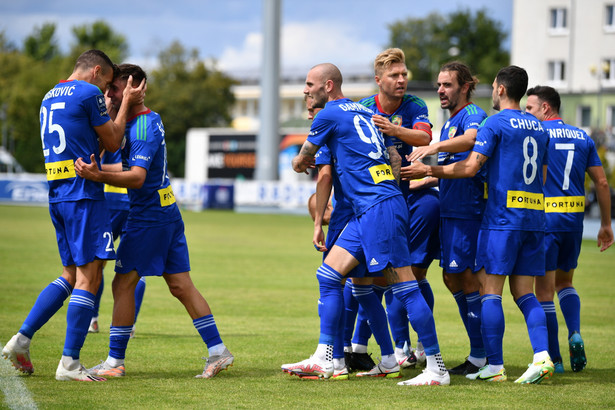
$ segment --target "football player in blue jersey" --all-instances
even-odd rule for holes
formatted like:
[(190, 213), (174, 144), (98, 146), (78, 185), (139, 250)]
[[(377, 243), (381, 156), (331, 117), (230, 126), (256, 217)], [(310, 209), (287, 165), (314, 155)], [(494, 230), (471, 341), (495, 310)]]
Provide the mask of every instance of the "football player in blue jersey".
[[(135, 318), (135, 287), (142, 276), (163, 276), (172, 294), (184, 305), (202, 339), (206, 343), (209, 353), (204, 370), (198, 378), (210, 378), (233, 364), (234, 358), (222, 341), (208, 303), (194, 285), (189, 274), (190, 269), (189, 258), (182, 217), (174, 197), (167, 171), (165, 132), (161, 117), (143, 104), (131, 108), (121, 155), (127, 171), (116, 172), (104, 171), (79, 159), (75, 166), (77, 173), (89, 179), (128, 189), (131, 204), (124, 234), (118, 248), (115, 270), (116, 274), (112, 284), (114, 299), (113, 319), (110, 334), (110, 353), (105, 361), (89, 370), (92, 374), (114, 377), (125, 376), (125, 353)], [(139, 66), (123, 63), (119, 68), (119, 75), (110, 87), (109, 94), (113, 105), (119, 105), (129, 77), (146, 80), (146, 74)]]
[[(123, 231), (124, 231), (129, 209), (129, 201), (128, 192), (126, 188), (112, 186), (105, 183), (104, 188), (105, 199), (107, 203), (111, 220), (111, 225), (114, 242), (118, 239)], [(105, 150), (101, 156), (101, 169), (112, 171), (122, 171), (121, 150), (110, 152)], [(93, 315), (88, 330), (89, 333), (99, 333), (99, 327), (98, 318), (101, 298), (104, 290), (104, 269), (107, 265), (105, 260), (102, 267), (103, 273), (101, 276), (101, 282), (95, 300)], [(135, 290), (135, 326), (142, 302), (146, 285), (145, 278), (141, 278)], [(109, 102), (107, 105), (109, 109), (109, 113), (112, 118), (115, 118), (116, 111)], [(134, 326), (130, 336), (133, 337), (135, 331)]]
[(12, 361), (15, 368), (29, 374), (33, 372), (29, 349), (32, 337), (60, 308), (69, 296), (66, 337), (61, 360), (56, 371), (56, 380), (102, 381), (106, 379), (90, 375), (79, 361), (80, 351), (86, 337), (96, 294), (100, 281), (100, 272), (102, 260), (115, 258), (108, 213), (104, 199), (102, 184), (86, 180), (75, 174), (75, 161), (80, 157), (99, 150), (99, 141), (108, 151), (115, 151), (119, 148), (124, 132), (127, 115), (130, 106), (143, 100), (144, 84), (126, 91), (125, 98), (114, 121), (109, 117), (105, 103), (104, 92), (114, 79), (115, 66), (104, 52), (97, 50), (88, 50), (78, 57), (73, 72), (67, 80), (59, 83), (44, 95), (40, 110), (41, 137), (49, 190), (49, 210), (56, 232), (59, 251), (63, 267), (62, 275), (46, 287), (40, 294), (18, 333), (3, 347), (2, 355)]
[[(470, 341), (470, 353), (465, 362), (449, 370), (451, 375), (465, 375), (476, 372), (487, 363), (480, 328), (480, 312), (481, 308), (478, 277), (474, 274), (475, 266), (477, 238), (486, 201), (484, 193), (486, 178), (485, 170), (481, 168), (474, 177), (459, 179), (443, 179), (439, 181), (441, 222), (440, 226), (441, 254), (440, 265), (443, 269), (444, 282), (456, 300), (460, 314)], [(438, 154), (438, 163), (444, 165), (460, 161), (466, 158), (474, 146), (478, 127), (487, 116), (484, 110), (471, 102), (472, 93), (478, 81), (472, 74), (467, 65), (459, 62), (450, 62), (441, 67), (438, 77), (438, 91), (441, 107), (449, 111), (450, 117), (442, 129), (439, 142), (423, 147), (417, 147), (409, 156), (409, 161), (416, 161), (428, 155)]]
[(535, 285), (536, 295), (546, 313), (549, 333), (549, 352), (554, 362), (556, 372), (564, 372), (559, 346), (557, 317), (553, 301), (555, 292), (557, 292), (561, 309), (567, 323), (571, 369), (576, 372), (583, 370), (586, 364), (586, 358), (583, 340), (580, 333), (580, 301), (579, 296), (572, 282), (581, 247), (585, 206), (585, 173), (589, 175), (595, 186), (601, 218), (597, 241), (600, 251), (604, 251), (613, 244), (613, 231), (611, 225), (611, 202), (609, 185), (593, 141), (584, 131), (564, 123), (559, 114), (561, 100), (558, 92), (550, 86), (537, 86), (527, 91), (526, 111), (540, 119), (550, 138), (549, 153), (549, 173), (545, 186), (546, 224), (545, 246), (546, 252), (546, 272), (544, 277), (537, 277)]
[(313, 67), (307, 74), (304, 93), (314, 99), (314, 107), (323, 108), (314, 119), (308, 138), (291, 164), (296, 172), (304, 172), (314, 165), (314, 158), (320, 147), (326, 145), (335, 160), (335, 168), (345, 194), (352, 205), (354, 215), (333, 246), (317, 273), (322, 306), (320, 319), (321, 327), (318, 346), (314, 355), (300, 363), (297, 373), (310, 374), (323, 378), (331, 377), (334, 369), (332, 357), (334, 340), (337, 334), (342, 312), (343, 302), (341, 283), (345, 276), (362, 260), (366, 261), (368, 272), (382, 271), (393, 288), (394, 295), (401, 300), (406, 309), (412, 324), (423, 342), (427, 356), (427, 367), (422, 374), (401, 384), (414, 385), (447, 385), (451, 381), (441, 356), (432, 313), (421, 294), (410, 266), (410, 258), (407, 242), (408, 217), (407, 208), (391, 167), (382, 135), (372, 121), (373, 111), (364, 106), (344, 97), (341, 89), (342, 76), (338, 68), (332, 64), (326, 63)]
[[(379, 89), (379, 93), (363, 99), (359, 102), (377, 113), (373, 118), (374, 123), (387, 137), (391, 138), (401, 157), (403, 166), (408, 164), (406, 157), (417, 146), (428, 145), (432, 138), (431, 125), (426, 104), (422, 99), (406, 93), (408, 81), (408, 72), (403, 51), (398, 48), (389, 48), (380, 53), (374, 61), (375, 79)], [(436, 178), (425, 178), (414, 181), (403, 181), (400, 186), (408, 207), (410, 227), (408, 241), (411, 258), (411, 269), (418, 282), (422, 295), (432, 311), (434, 304), (433, 292), (426, 276), (428, 268), (433, 260), (440, 258), (440, 242), (438, 236), (440, 214), (438, 192), (435, 188), (438, 183)], [(386, 292), (387, 305), (396, 346), (396, 353), (400, 362), (406, 362), (408, 357), (404, 350), (404, 345), (410, 345), (407, 320), (403, 312), (403, 307), (396, 303), (390, 292)], [(417, 361), (422, 364), (426, 361), (420, 338), (415, 352)]]
[(527, 89), (528, 77), (525, 70), (516, 66), (508, 66), (499, 71), (492, 85), (493, 108), (501, 112), (486, 119), (479, 129), (473, 150), (465, 160), (446, 165), (430, 166), (416, 162), (402, 169), (402, 177), (411, 178), (425, 173), (441, 178), (465, 178), (474, 176), (484, 164), (487, 168), (488, 197), (478, 238), (476, 262), (481, 288), (481, 327), (488, 363), (477, 372), (465, 375), (469, 379), (496, 382), (506, 381), (507, 376), (503, 363), (502, 344), (505, 324), (502, 303), (502, 291), (508, 276), (511, 293), (525, 318), (534, 355), (533, 360), (526, 371), (514, 382), (523, 384), (538, 383), (553, 376), (554, 367), (548, 352), (548, 338), (545, 313), (533, 292), (534, 277), (544, 275), (545, 254), (544, 247), (545, 218), (543, 185), (546, 175), (548, 136), (541, 124), (534, 116), (520, 109), (520, 101)]

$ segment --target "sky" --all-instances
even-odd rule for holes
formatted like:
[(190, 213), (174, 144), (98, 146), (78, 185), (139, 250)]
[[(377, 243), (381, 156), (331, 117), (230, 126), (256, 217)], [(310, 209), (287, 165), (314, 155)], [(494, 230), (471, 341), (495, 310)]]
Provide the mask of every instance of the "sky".
[[(221, 70), (239, 77), (255, 77), (261, 65), (263, 38), (262, 31), (264, 0), (134, 0), (130, 1), (110, 0), (99, 2), (68, 0), (0, 0), (0, 29), (9, 41), (21, 48), (25, 38), (45, 23), (55, 23), (57, 37), (62, 51), (68, 51), (74, 39), (71, 29), (75, 26), (89, 24), (102, 19), (116, 32), (125, 36), (129, 47), (128, 61), (151, 69), (157, 60), (157, 54), (177, 39), (186, 49), (197, 48), (201, 59), (213, 59)], [(306, 72), (315, 64), (329, 62), (336, 64), (345, 72), (370, 73), (374, 57), (388, 45), (390, 24), (409, 18), (423, 18), (433, 11), (444, 15), (462, 9), (478, 10), (486, 9), (490, 17), (500, 23), (503, 31), (510, 33), (512, 22), (512, 0), (281, 0), (281, 70), (283, 74), (294, 75)], [(511, 48), (509, 38), (504, 48)]]

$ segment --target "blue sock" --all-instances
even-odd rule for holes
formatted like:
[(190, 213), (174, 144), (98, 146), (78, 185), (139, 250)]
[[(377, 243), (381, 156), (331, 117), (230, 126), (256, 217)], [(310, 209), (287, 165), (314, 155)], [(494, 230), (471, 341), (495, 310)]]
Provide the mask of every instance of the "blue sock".
[(87, 334), (90, 321), (92, 317), (95, 295), (87, 291), (80, 289), (74, 289), (68, 304), (67, 313), (67, 325), (65, 342), (63, 352), (63, 356), (70, 356), (74, 359), (79, 359), (79, 355)]
[(481, 309), (481, 331), (484, 345), (489, 364), (494, 365), (503, 365), (503, 352), (502, 347), (505, 328), (505, 323), (504, 314), (502, 306), (502, 296), (494, 294), (484, 294), (481, 299), (482, 304)]
[(137, 319), (142, 303), (146, 286), (146, 284), (145, 277), (141, 277), (136, 286), (135, 291), (135, 314), (134, 323), (136, 323)]
[(223, 343), (216, 325), (213, 315), (211, 314), (204, 316), (193, 320), (193, 324), (201, 336), (203, 341), (207, 344), (208, 349), (219, 344)]
[(73, 289), (65, 278), (61, 277), (47, 285), (40, 294), (21, 327), (19, 332), (31, 339), (36, 332), (62, 307), (65, 299), (69, 297)]
[(533, 293), (529, 293), (518, 298), (516, 302), (519, 308), (522, 312), (525, 318), (530, 340), (534, 353), (545, 351), (548, 351), (548, 333), (545, 313), (542, 307)]
[(466, 297), (463, 291), (462, 290), (454, 293), (453, 292), (453, 296), (458, 306), (459, 313), (467, 332), (467, 320), (468, 308), (467, 304)]
[(365, 313), (368, 318), (370, 327), (377, 342), (380, 347), (382, 356), (389, 355), (394, 353), (387, 321), (386, 313), (382, 305), (381, 299), (374, 292), (372, 285), (353, 285), (353, 294), (363, 308)]
[(406, 310), (401, 302), (393, 296), (393, 292), (389, 289), (385, 293), (386, 308), (388, 320), (392, 335), (395, 343), (395, 347), (403, 348), (406, 342), (407, 342), (410, 347), (409, 323)]
[(347, 280), (343, 291), (344, 303), (345, 310), (344, 311), (344, 346), (347, 347), (351, 346), (351, 341), (357, 315), (359, 307), (358, 303), (352, 294), (352, 288), (353, 286), (351, 281)]
[(558, 292), (559, 304), (568, 329), (568, 340), (574, 332), (580, 332), (580, 309), (581, 307), (579, 295), (574, 287), (570, 287), (562, 289)]
[(133, 326), (111, 326), (110, 329), (109, 356), (115, 359), (125, 359), (125, 354), (130, 337), (130, 333)]
[(101, 275), (101, 282), (95, 297), (93, 311), (92, 317), (98, 317), (99, 315), (99, 309), (100, 303), (104, 288), (104, 275), (105, 274)]
[(320, 322), (320, 333), (319, 344), (330, 345), (334, 345), (335, 338), (341, 318), (344, 300), (342, 292), (341, 283), (343, 276), (325, 263), (324, 263), (317, 269), (317, 278), (319, 283), (320, 299), (322, 306)]
[(548, 335), (549, 354), (553, 361), (561, 361), (561, 353), (559, 348), (558, 333), (558, 323), (555, 306), (553, 300), (548, 302), (540, 302), (546, 316)]
[[(333, 347), (333, 359), (340, 359), (344, 358), (344, 335), (345, 319), (345, 315), (342, 313), (340, 316), (340, 318)], [(343, 284), (341, 291), (343, 292)]]
[(399, 299), (405, 308), (411, 325), (418, 335), (418, 338), (424, 346), (425, 353), (429, 356), (434, 355), (440, 352), (439, 346), (436, 333), (435, 324), (431, 310), (425, 301), (420, 291), (416, 281), (408, 281), (391, 285), (394, 296)]
[(372, 335), (372, 331), (368, 322), (368, 318), (363, 307), (359, 305), (356, 323), (355, 327), (355, 331), (352, 340), (352, 344), (367, 345), (369, 340)]
[(426, 278), (419, 281), (418, 280), (418, 285), (422, 295), (430, 310), (433, 312), (434, 306), (434, 297), (432, 289), (427, 279)]
[(466, 328), (470, 342), (470, 356), (477, 358), (482, 358), (486, 356), (481, 330), (481, 304), (480, 295), (478, 291), (465, 295), (467, 309)]

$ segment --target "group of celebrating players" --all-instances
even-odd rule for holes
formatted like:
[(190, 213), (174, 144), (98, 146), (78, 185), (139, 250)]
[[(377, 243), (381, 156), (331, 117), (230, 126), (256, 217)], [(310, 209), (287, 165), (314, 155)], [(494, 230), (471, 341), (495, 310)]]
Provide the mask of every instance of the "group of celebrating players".
[[(580, 329), (580, 300), (571, 282), (582, 242), (585, 172), (593, 179), (601, 212), (598, 244), (603, 252), (613, 243), (609, 186), (592, 140), (581, 130), (564, 123), (559, 116), (560, 96), (552, 87), (538, 86), (528, 90), (528, 74), (518, 66), (502, 67), (493, 82), (492, 103), (499, 113), (489, 116), (470, 100), (477, 81), (464, 63), (453, 62), (442, 65), (437, 80), (441, 107), (451, 113), (438, 142), (430, 145), (432, 128), (424, 101), (407, 93), (408, 74), (403, 51), (392, 47), (377, 55), (374, 65), (378, 94), (355, 102), (343, 97), (341, 72), (334, 64), (319, 64), (308, 72), (304, 92), (312, 123), (310, 134), (292, 164), (297, 173), (318, 166), (317, 190), (310, 207), (314, 222), (313, 245), (325, 255), (318, 270), (320, 334), (316, 352), (306, 360), (282, 365), (282, 371), (304, 378), (348, 379), (350, 371), (366, 364), (353, 358), (366, 353), (365, 319), (381, 350), (381, 361), (355, 376), (399, 378), (401, 368), (425, 362), (425, 371), (399, 385), (450, 385), (450, 374), (491, 382), (506, 382), (502, 345), (505, 326), (501, 294), (507, 277), (513, 298), (524, 315), (535, 357), (516, 383), (537, 384), (564, 370), (557, 335), (557, 319), (553, 300), (556, 289), (568, 329), (571, 369), (578, 372), (587, 365)], [(424, 275), (432, 259), (440, 259), (444, 282), (455, 298), (470, 342), (470, 352), (465, 362), (448, 370), (442, 360), (433, 318), (433, 294)], [(326, 240), (322, 227), (332, 189), (333, 203)], [(417, 349), (411, 348), (407, 320), (418, 334)], [(423, 164), (422, 158), (438, 153), (438, 165)], [(519, 105), (527, 90), (528, 99), (525, 112)], [(350, 340), (359, 306), (354, 339)], [(385, 313), (381, 294), (387, 295)], [(393, 349), (389, 329), (396, 344)]]

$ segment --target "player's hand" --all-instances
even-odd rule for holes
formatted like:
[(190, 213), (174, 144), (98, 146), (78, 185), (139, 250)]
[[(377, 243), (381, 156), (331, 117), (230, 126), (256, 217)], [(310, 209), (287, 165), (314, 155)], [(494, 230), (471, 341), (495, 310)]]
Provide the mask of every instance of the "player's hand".
[(327, 249), (324, 244), (325, 244), (325, 236), (321, 226), (315, 226), (314, 229), (313, 244), (315, 249), (320, 252), (324, 252), (328, 250)]
[(614, 240), (614, 235), (611, 226), (601, 226), (598, 233), (597, 242), (597, 246), (600, 247), (600, 251), (602, 252), (609, 248), (613, 244)]
[(419, 161), (414, 161), (411, 165), (401, 168), (400, 173), (402, 180), (407, 180), (420, 179), (426, 177), (430, 166), (424, 164)]
[(123, 101), (126, 101), (130, 106), (137, 105), (144, 103), (145, 95), (147, 89), (147, 85), (145, 79), (142, 80), (138, 87), (133, 87), (132, 85), (133, 79), (130, 75), (125, 86), (123, 93)]
[(83, 178), (99, 182), (98, 177), (100, 174), (95, 158), (95, 154), (91, 154), (90, 158), (90, 162), (89, 164), (84, 161), (80, 156), (75, 162), (75, 170), (78, 175)]
[(427, 156), (437, 154), (439, 151), (435, 145), (428, 145), (426, 146), (414, 147), (412, 152), (408, 155), (406, 157), (408, 161), (413, 162), (422, 159)]
[(304, 173), (309, 174), (308, 169), (315, 168), (315, 158), (313, 157), (299, 154), (293, 158), (292, 163), (293, 170), (298, 173)]
[(395, 131), (398, 126), (391, 123), (389, 119), (380, 115), (376, 114), (372, 116), (373, 123), (378, 127), (381, 132), (387, 135), (392, 136), (396, 135)]

